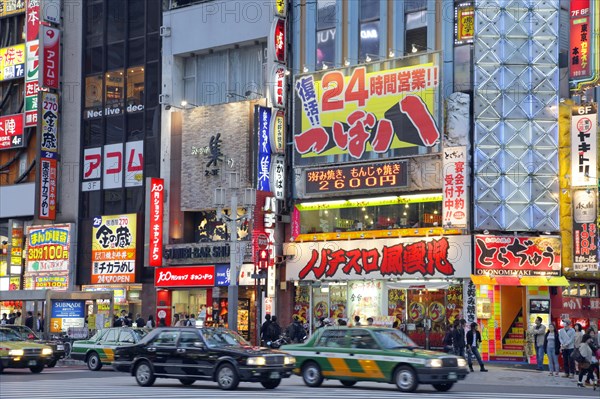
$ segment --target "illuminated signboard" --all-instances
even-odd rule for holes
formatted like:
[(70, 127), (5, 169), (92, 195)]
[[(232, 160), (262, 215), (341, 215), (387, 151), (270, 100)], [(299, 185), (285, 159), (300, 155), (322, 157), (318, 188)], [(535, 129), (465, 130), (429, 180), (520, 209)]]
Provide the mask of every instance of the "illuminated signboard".
[(257, 132), (258, 144), (257, 178), (257, 189), (263, 191), (269, 191), (270, 187), (271, 159), (270, 130), (271, 126), (271, 109), (263, 107), (255, 107), (255, 131)]
[(389, 188), (407, 187), (408, 183), (408, 163), (405, 159), (400, 161), (360, 165), (352, 165), (314, 169), (307, 170), (305, 174), (305, 194), (311, 194), (353, 191), (362, 189)]
[(116, 215), (95, 217), (93, 221), (92, 242), (92, 284), (131, 283), (135, 282), (136, 244), (137, 214), (126, 214), (124, 215)]
[(475, 12), (473, 6), (457, 6), (456, 25), (456, 40), (459, 42), (467, 41), (472, 42), (474, 35), (474, 30), (475, 24), (474, 18)]
[(59, 115), (58, 111), (59, 105), (58, 101), (59, 97), (58, 94), (46, 92), (42, 92), (41, 98), (42, 110), (41, 117), (42, 123), (41, 146), (41, 150), (45, 157), (50, 158), (56, 158), (58, 151), (58, 137)]
[(54, 220), (56, 216), (57, 188), (57, 160), (55, 159), (42, 157), (40, 160), (39, 185), (38, 216), (39, 219), (50, 220)]
[(72, 230), (72, 224), (59, 224), (61, 225), (29, 226), (27, 229), (27, 249), (26, 272), (30, 274), (44, 272), (69, 272), (70, 268), (70, 245)]
[(25, 44), (18, 44), (0, 49), (0, 81), (23, 78), (25, 74)]
[(574, 0), (571, 4), (570, 33), (570, 50), (569, 61), (570, 79), (577, 80), (581, 80), (592, 77), (592, 59), (591, 50), (593, 45), (593, 41), (590, 20), (590, 0)]
[(443, 226), (459, 228), (466, 228), (468, 211), (467, 207), (468, 195), (468, 190), (467, 185), (468, 181), (467, 166), (467, 150), (465, 146), (459, 147), (448, 147), (444, 148), (442, 153), (443, 169), (442, 175), (443, 183), (443, 203), (442, 201)]
[(596, 186), (597, 166), (597, 104), (594, 103), (572, 106), (571, 129), (571, 186)]
[(23, 133), (24, 135), (23, 114), (14, 114), (16, 115), (0, 116), (0, 150), (7, 149), (19, 148), (24, 146)]
[(149, 191), (150, 189), (150, 196), (149, 200), (150, 204), (149, 227), (148, 231), (149, 239), (148, 266), (162, 266), (163, 248), (163, 228), (164, 194), (164, 179), (156, 178), (150, 178)]
[(274, 57), (274, 61), (285, 64), (286, 60), (286, 20), (282, 18), (278, 18), (274, 20), (272, 28), (271, 40), (273, 40)]
[[(123, 152), (123, 143), (105, 145), (104, 147), (89, 148), (84, 150), (84, 157), (82, 165), (83, 169), (82, 174), (82, 191), (95, 191), (100, 189), (102, 183), (104, 189), (115, 188), (143, 186), (144, 156), (144, 146), (142, 140), (125, 143), (125, 155)], [(123, 172), (125, 172), (125, 180), (123, 183)], [(104, 157), (101, 155), (104, 151)]]
[(26, 2), (25, 0), (0, 0), (0, 18), (25, 12)]
[(573, 201), (573, 271), (593, 271), (597, 272), (599, 270), (598, 259), (598, 250), (597, 213), (597, 192), (595, 188), (593, 189), (586, 189), (574, 190), (572, 195)]
[[(309, 165), (379, 159), (419, 154), (426, 148), (437, 148), (440, 141), (438, 100), (440, 79), (438, 64), (439, 53), (430, 53), (416, 58), (410, 57), (413, 62), (409, 67), (404, 60), (392, 60), (382, 64), (375, 63), (359, 67), (324, 71), (309, 75), (299, 75), (294, 84), (296, 110), (299, 116), (294, 132), (294, 165)], [(384, 65), (390, 69), (383, 69)]]

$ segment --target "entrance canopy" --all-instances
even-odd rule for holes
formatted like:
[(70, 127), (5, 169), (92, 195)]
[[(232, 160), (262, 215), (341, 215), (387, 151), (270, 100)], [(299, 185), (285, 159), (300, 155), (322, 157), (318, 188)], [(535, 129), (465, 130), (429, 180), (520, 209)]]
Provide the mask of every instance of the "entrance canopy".
[(564, 276), (558, 277), (529, 277), (503, 276), (493, 277), (482, 275), (471, 275), (471, 279), (475, 285), (498, 285), (521, 286), (568, 286), (569, 284), (567, 280)]

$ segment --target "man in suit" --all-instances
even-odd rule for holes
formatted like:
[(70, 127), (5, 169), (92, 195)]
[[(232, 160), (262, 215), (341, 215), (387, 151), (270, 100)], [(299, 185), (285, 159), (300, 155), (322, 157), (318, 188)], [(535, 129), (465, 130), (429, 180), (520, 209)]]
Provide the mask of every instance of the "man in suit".
[(480, 366), (480, 371), (483, 372), (489, 371), (485, 368), (478, 349), (481, 342), (481, 335), (478, 329), (478, 324), (474, 322), (470, 324), (471, 329), (466, 333), (466, 344), (468, 359), (468, 363), (470, 371), (473, 372), (472, 357), (476, 358)]

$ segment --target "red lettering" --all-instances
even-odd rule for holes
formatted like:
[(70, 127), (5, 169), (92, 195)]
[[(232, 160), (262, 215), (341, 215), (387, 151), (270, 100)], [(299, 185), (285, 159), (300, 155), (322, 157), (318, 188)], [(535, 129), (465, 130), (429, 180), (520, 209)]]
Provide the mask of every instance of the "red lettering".
[(342, 270), (346, 275), (350, 274), (350, 271), (354, 269), (355, 273), (361, 275), (362, 273), (361, 267), (358, 262), (362, 257), (362, 253), (360, 249), (352, 249), (354, 250), (346, 251), (346, 255), (349, 259), (347, 263)]
[(362, 261), (363, 267), (366, 273), (377, 271), (379, 267), (378, 262), (379, 264), (379, 258), (380, 256), (377, 249), (373, 249), (369, 250), (363, 249), (362, 252)]
[(312, 251), (311, 258), (307, 264), (300, 272), (298, 276), (301, 280), (305, 279), (313, 268), (317, 261), (319, 256), (317, 250), (313, 249)]
[(402, 267), (403, 251), (404, 249), (403, 244), (398, 244), (390, 247), (384, 246), (383, 249), (382, 261), (380, 269), (382, 276), (391, 275), (399, 275), (403, 274), (403, 265)]

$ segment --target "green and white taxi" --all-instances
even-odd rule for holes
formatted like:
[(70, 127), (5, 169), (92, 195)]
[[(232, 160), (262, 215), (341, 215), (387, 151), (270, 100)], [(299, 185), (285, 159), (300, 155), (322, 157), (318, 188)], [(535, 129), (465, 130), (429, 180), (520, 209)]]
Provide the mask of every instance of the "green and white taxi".
[(136, 344), (146, 335), (149, 330), (140, 328), (120, 327), (114, 327), (100, 330), (89, 339), (75, 341), (72, 346), (71, 358), (77, 360), (85, 361), (89, 369), (93, 371), (100, 370), (103, 365), (110, 365), (114, 360), (114, 351), (117, 347)]
[(467, 364), (464, 358), (447, 354), (419, 349), (413, 341), (400, 331), (390, 328), (368, 327), (328, 327), (319, 329), (305, 344), (285, 345), (280, 349), (296, 357), (296, 374), (301, 375), (306, 385), (313, 387), (319, 387), (325, 378), (338, 380), (345, 386), (352, 386), (359, 381), (366, 381), (395, 383), (401, 392), (414, 392), (419, 384), (431, 384), (437, 391), (449, 391), (458, 380), (463, 380), (468, 373)]

